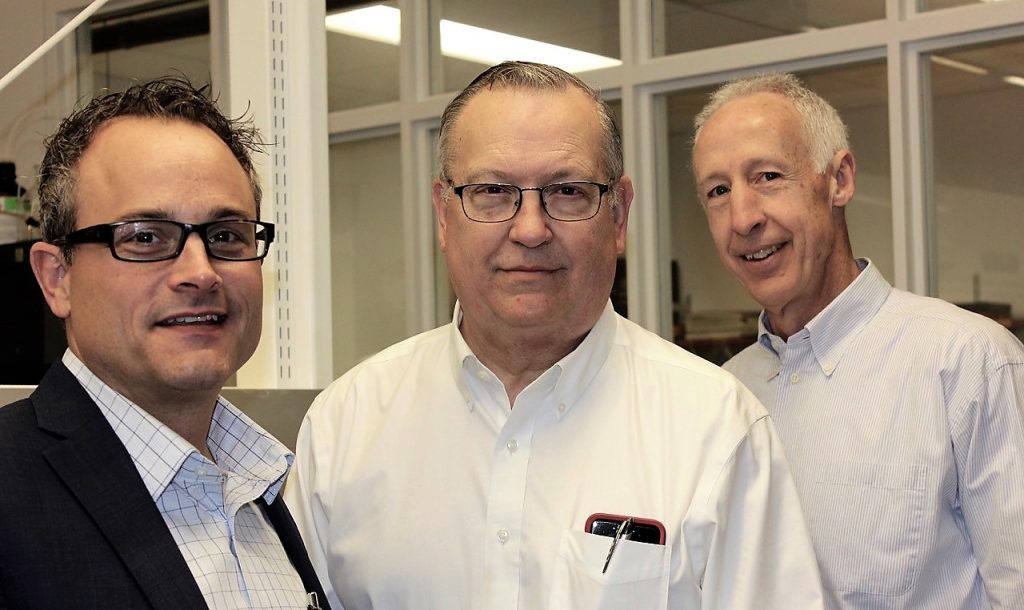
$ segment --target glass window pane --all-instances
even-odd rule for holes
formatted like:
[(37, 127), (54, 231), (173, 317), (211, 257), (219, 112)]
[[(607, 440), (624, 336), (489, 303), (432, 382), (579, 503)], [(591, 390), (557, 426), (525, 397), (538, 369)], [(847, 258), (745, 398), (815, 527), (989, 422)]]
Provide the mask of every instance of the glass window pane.
[(80, 95), (84, 100), (107, 91), (120, 91), (137, 82), (173, 74), (185, 75), (196, 84), (209, 83), (211, 67), (208, 2), (182, 2), (170, 7), (150, 10), (145, 7), (110, 12), (92, 20), (88, 29), (83, 29), (80, 35), (88, 38), (83, 47), (91, 50), (91, 56), (86, 59), (91, 78), (83, 78), (80, 82)]
[(725, 2), (714, 0), (654, 0), (654, 55), (671, 54), (793, 34), (885, 18), (885, 0), (868, 0), (853, 2), (842, 0), (808, 0), (780, 2), (773, 0), (736, 0)]
[(919, 0), (920, 10), (925, 11), (941, 9), (959, 6), (974, 5), (981, 3), (989, 3), (1007, 1), (1018, 1), (1016, 0)]
[(1020, 169), (1024, 146), (1024, 39), (941, 51), (931, 55), (933, 173), (931, 179), (936, 235), (938, 297), (987, 313), (1016, 327), (1018, 334), (1024, 332), (1024, 250), (1021, 245), (1021, 229), (1024, 225), (1024, 173)]
[[(756, 317), (761, 308), (725, 269), (718, 259), (696, 191), (691, 164), (692, 120), (713, 88), (668, 94), (666, 100), (669, 130), (667, 134), (670, 256), (674, 301), (672, 305), (675, 341), (713, 362), (723, 362), (755, 339)], [(871, 63), (800, 74), (805, 83), (836, 107), (850, 130), (851, 145), (857, 162), (856, 195), (847, 209), (847, 219), (855, 256), (870, 258), (891, 282), (893, 277), (892, 219), (885, 63)]]
[[(185, 75), (198, 85), (208, 83), (210, 73), (209, 4), (204, 0), (179, 2), (169, 6), (148, 4), (125, 8), (111, 7), (76, 31), (79, 77), (76, 81), (78, 103), (83, 104), (98, 94), (122, 90), (133, 83), (171, 74)], [(0, 211), (0, 278), (16, 298), (9, 299), (4, 310), (4, 345), (0, 352), (0, 383), (36, 384), (50, 364), (59, 361), (67, 344), (62, 322), (53, 315), (44, 301), (28, 264), (31, 241), (39, 238), (37, 230), (26, 230), (23, 206), (19, 203), (17, 209)], [(41, 107), (17, 116), (7, 142), (21, 145), (53, 131), (57, 123), (47, 124)], [(33, 165), (22, 163), (11, 170), (17, 170), (17, 184), (4, 190), (33, 186)], [(40, 19), (54, 7), (39, 2), (47, 8), (39, 9), (34, 17)], [(41, 158), (42, 146), (37, 155), (30, 162), (36, 165)], [(47, 88), (58, 86), (56, 81), (47, 81)], [(15, 137), (23, 134), (25, 142), (16, 142)], [(39, 63), (32, 70), (42, 70), (45, 64)], [(27, 55), (41, 39), (24, 51)], [(0, 105), (8, 113), (13, 105)]]
[(619, 0), (569, 0), (562, 2), (551, 2), (547, 0), (529, 0), (501, 3), (483, 3), (472, 0), (438, 0), (439, 14), (432, 18), (439, 20), (440, 44), (440, 75), (434, 75), (432, 93), (460, 90), (488, 66), (510, 59), (530, 60), (556, 65), (574, 73), (619, 64)]
[(331, 275), (334, 373), (338, 377), (361, 360), (406, 337), (406, 299), (403, 239), (395, 238), (403, 233), (401, 173), (394, 170), (400, 166), (400, 138), (396, 135), (334, 144), (329, 151), (330, 177)]
[(327, 30), (327, 73), (328, 111), (335, 111), (399, 100), (399, 64), (400, 12), (395, 1), (387, 1), (334, 11), (330, 10), (332, 3), (328, 1)]

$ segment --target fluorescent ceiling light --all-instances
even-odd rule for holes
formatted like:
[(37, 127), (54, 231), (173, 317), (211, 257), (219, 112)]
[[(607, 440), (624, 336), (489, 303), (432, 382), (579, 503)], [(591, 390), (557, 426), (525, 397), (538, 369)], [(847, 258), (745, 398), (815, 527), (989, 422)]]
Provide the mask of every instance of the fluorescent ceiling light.
[(931, 61), (938, 64), (974, 74), (980, 75), (984, 75), (989, 73), (987, 69), (971, 64), (936, 55), (931, 55)]
[(1010, 75), (1003, 78), (1004, 82), (1013, 85), (1024, 87), (1024, 77), (1014, 75)]
[(327, 15), (325, 21), (326, 28), (331, 31), (380, 42), (397, 45), (400, 41), (400, 10), (379, 5), (374, 6)]
[[(621, 65), (620, 60), (447, 20), (440, 20), (441, 51), (443, 55), (487, 65), (492, 65), (509, 59), (539, 62), (558, 66), (570, 72), (579, 72), (600, 68)], [(333, 14), (326, 17), (325, 24), (330, 31), (390, 44), (398, 44), (400, 40), (400, 9), (376, 5), (369, 7)]]

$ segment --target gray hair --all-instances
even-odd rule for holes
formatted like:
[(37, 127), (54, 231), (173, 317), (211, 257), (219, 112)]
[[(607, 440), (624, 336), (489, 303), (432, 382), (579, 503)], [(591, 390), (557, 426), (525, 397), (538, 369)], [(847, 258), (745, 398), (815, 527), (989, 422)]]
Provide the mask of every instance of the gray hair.
[[(76, 171), (81, 158), (100, 128), (112, 119), (124, 116), (148, 117), (182, 120), (209, 128), (226, 144), (249, 178), (252, 188), (258, 217), (261, 200), (261, 190), (251, 154), (263, 150), (258, 131), (251, 122), (240, 119), (229, 119), (222, 114), (211, 97), (209, 84), (197, 89), (184, 77), (172, 76), (133, 85), (122, 92), (112, 93), (93, 99), (84, 107), (74, 112), (62, 121), (57, 130), (46, 142), (46, 150), (41, 164), (38, 191), (40, 201), (39, 220), (43, 240), (51, 243), (62, 238), (75, 229), (77, 221), (77, 203), (75, 199)], [(71, 263), (71, 248), (64, 247), (64, 257)]]
[(602, 170), (606, 172), (610, 181), (617, 180), (623, 174), (623, 154), (620, 134), (610, 107), (599, 97), (599, 92), (577, 77), (559, 68), (543, 64), (520, 61), (508, 61), (490, 67), (479, 75), (448, 104), (442, 115), (439, 138), (439, 178), (444, 181), (451, 180), (450, 171), (453, 155), (452, 131), (459, 116), (470, 99), (485, 89), (503, 88), (537, 90), (560, 90), (572, 87), (584, 93), (595, 102), (603, 140), (602, 151)]
[(709, 101), (694, 119), (695, 133), (693, 141), (696, 145), (704, 124), (711, 116), (729, 102), (739, 98), (760, 93), (774, 93), (782, 96), (790, 102), (801, 118), (805, 141), (813, 164), (819, 173), (825, 172), (834, 154), (840, 150), (849, 148), (847, 128), (835, 108), (814, 92), (809, 89), (794, 75), (787, 73), (772, 73), (734, 80), (722, 86), (712, 93)]

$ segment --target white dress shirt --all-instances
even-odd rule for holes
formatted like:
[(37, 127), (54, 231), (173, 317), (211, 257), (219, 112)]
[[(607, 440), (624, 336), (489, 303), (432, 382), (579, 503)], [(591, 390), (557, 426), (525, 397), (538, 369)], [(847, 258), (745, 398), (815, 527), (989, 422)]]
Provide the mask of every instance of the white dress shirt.
[[(455, 610), (632, 608), (657, 609), (785, 609), (822, 608), (821, 585), (808, 534), (781, 447), (765, 410), (734, 377), (615, 314), (610, 305), (580, 346), (523, 389), (511, 408), (503, 383), (471, 353), (455, 322), (397, 344), (356, 366), (317, 397), (299, 432), (296, 465), (284, 492), (332, 605), (350, 610), (432, 609)], [(602, 573), (612, 539), (583, 531), (588, 517), (597, 512), (658, 519), (667, 531), (665, 546), (626, 540), (619, 544), (606, 573)]]
[(254, 501), (261, 497), (270, 504), (278, 495), (294, 456), (281, 443), (223, 398), (218, 399), (208, 437), (208, 447), (218, 463), (210, 461), (185, 439), (101, 381), (68, 349), (62, 361), (88, 392), (123, 443), (211, 609), (259, 608), (264, 609), (287, 609), (306, 608), (306, 591), (272, 524)]
[(760, 339), (726, 364), (768, 407), (788, 455), (834, 609), (951, 609), (1024, 608), (1024, 350), (1011, 334), (992, 321), (938, 300), (893, 289), (870, 262), (861, 258), (859, 277), (803, 329), (785, 341), (772, 334), (762, 313)]

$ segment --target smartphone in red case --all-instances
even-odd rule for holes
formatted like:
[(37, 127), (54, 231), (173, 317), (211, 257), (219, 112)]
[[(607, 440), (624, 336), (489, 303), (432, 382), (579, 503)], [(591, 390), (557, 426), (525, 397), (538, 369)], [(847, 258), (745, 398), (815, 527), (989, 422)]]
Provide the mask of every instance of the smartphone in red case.
[[(633, 517), (631, 530), (628, 540), (652, 544), (664, 545), (666, 536), (664, 525), (656, 519)], [(584, 531), (597, 535), (615, 537), (621, 524), (631, 517), (628, 516), (604, 513), (596, 513), (587, 518)]]

